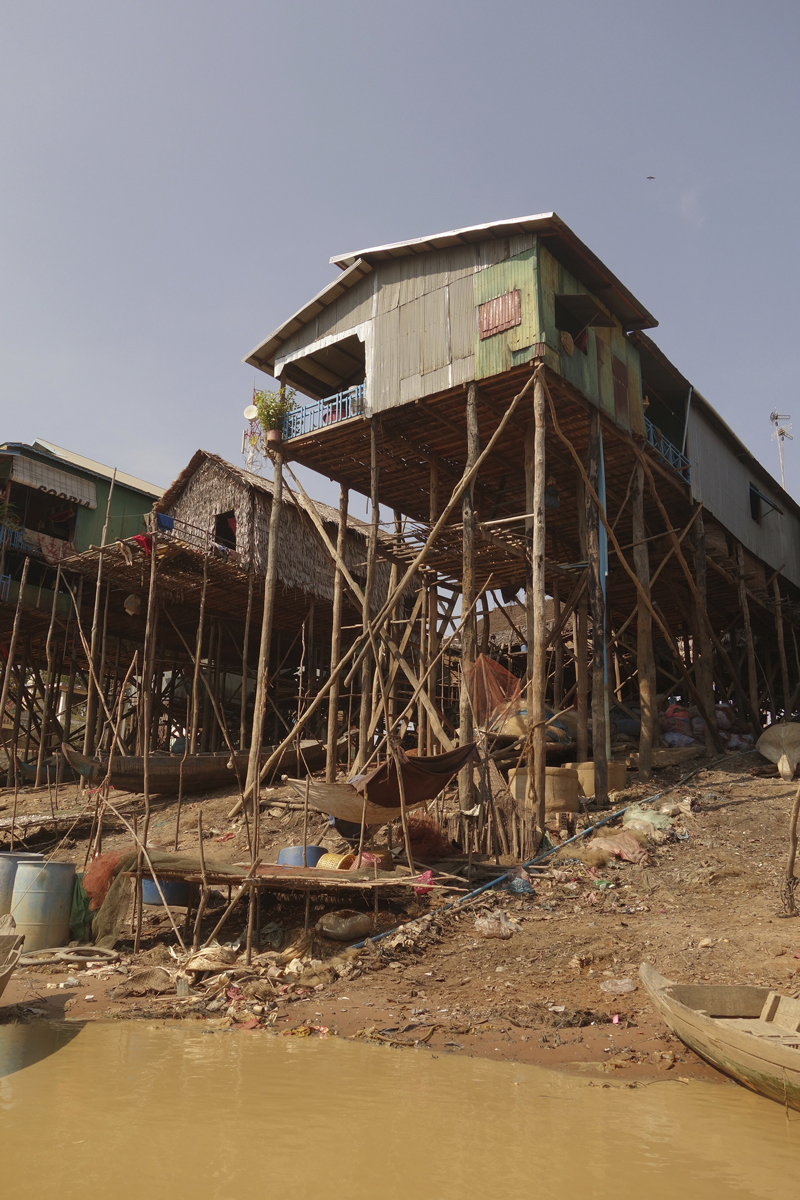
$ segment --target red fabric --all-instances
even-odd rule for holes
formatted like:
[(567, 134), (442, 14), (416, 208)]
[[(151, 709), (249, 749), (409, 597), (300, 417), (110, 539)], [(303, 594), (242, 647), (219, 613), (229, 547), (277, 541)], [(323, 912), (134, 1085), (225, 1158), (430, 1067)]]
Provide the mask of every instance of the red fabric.
[[(439, 756), (423, 757), (409, 757), (402, 749), (397, 752), (401, 765), (406, 805), (434, 799), (458, 772), (467, 764), (480, 762), (480, 757), (476, 744), (471, 742)], [(399, 787), (394, 759), (390, 759), (365, 776), (351, 781), (351, 785), (361, 794), (365, 793), (370, 803), (387, 808), (399, 808), (401, 804)]]
[(152, 536), (145, 534), (138, 534), (133, 536), (132, 540), (144, 551), (147, 556), (150, 554), (152, 545)]
[(469, 674), (469, 692), (476, 723), (479, 727), (489, 727), (496, 723), (500, 723), (510, 712), (519, 708), (521, 691), (521, 681), (509, 671), (486, 655), (480, 654)]

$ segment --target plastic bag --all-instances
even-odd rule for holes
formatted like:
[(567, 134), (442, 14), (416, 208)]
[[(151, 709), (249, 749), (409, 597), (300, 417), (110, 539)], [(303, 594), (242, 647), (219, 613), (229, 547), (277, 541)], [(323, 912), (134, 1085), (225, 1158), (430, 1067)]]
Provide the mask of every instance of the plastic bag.
[(616, 979), (605, 979), (600, 985), (601, 990), (608, 994), (615, 995), (621, 995), (634, 992), (636, 990), (636, 986), (630, 978)]
[(637, 806), (630, 806), (623, 815), (623, 825), (626, 826), (634, 822), (644, 822), (649, 824), (659, 830), (669, 830), (671, 826), (670, 818), (666, 814)]
[(475, 925), (475, 932), (486, 938), (499, 938), (506, 941), (511, 938), (516, 930), (502, 910), (497, 911), (476, 918)]

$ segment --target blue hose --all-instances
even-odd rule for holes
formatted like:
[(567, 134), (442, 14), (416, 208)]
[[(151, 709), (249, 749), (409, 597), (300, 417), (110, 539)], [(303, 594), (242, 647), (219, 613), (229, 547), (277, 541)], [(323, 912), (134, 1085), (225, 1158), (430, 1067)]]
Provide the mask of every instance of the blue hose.
[[(624, 814), (629, 808), (653, 802), (679, 787), (695, 774), (702, 770), (710, 769), (715, 763), (710, 762), (690, 772), (674, 784), (642, 800), (638, 800), (610, 814), (566, 841), (550, 848), (522, 865), (526, 868), (536, 865), (554, 853), (579, 840), (595, 830)], [(507, 874), (503, 874), (479, 887), (467, 894), (428, 914), (432, 917), (449, 911), (455, 907), (462, 905), (507, 880)], [(375, 943), (399, 931), (404, 926), (398, 925), (391, 929), (355, 944), (350, 949), (363, 949), (367, 941)], [(716, 762), (730, 759), (733, 755), (726, 754), (723, 758), (717, 758)], [(739, 756), (753, 751), (739, 751)]]

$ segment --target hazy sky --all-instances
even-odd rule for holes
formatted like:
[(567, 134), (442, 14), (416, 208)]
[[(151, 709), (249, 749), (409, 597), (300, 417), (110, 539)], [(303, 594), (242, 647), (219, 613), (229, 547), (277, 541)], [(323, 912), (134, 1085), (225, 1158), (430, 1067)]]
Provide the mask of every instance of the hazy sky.
[(256, 373), (240, 361), (251, 348), (338, 273), (327, 261), (335, 253), (491, 220), (555, 210), (659, 319), (654, 339), (776, 475), (779, 467), (767, 417), (774, 407), (798, 418), (798, 441), (788, 447), (787, 485), (800, 498), (800, 398), (797, 393), (800, 16), (797, 0), (644, 3), (556, 2), (297, 3), (2, 0), (0, 66), (0, 440), (42, 437), (166, 485), (200, 446), (239, 462), (242, 416)]

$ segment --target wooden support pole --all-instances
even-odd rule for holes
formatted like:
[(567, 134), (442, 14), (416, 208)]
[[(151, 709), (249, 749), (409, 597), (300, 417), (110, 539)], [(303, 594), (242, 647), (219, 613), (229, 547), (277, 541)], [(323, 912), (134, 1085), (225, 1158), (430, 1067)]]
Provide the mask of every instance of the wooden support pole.
[(103, 555), (107, 537), (112, 500), (116, 478), (116, 466), (111, 477), (104, 524), (101, 537), (101, 543), (98, 555), (95, 596), (90, 644), (90, 653), (92, 669), (89, 673), (87, 684), (86, 719), (84, 733), (83, 754), (89, 757), (93, 754), (98, 701), (97, 688), (101, 683), (97, 670), (98, 663), (97, 659), (101, 597)]
[[(471, 612), (475, 599), (475, 520), (474, 499), (475, 481), (473, 477), (462, 495), (462, 521), (463, 525), (462, 546), (462, 609), (470, 614), (462, 630), (461, 643), (461, 683), (459, 713), (459, 742), (462, 746), (473, 740), (474, 726), (471, 703), (468, 689), (475, 660), (476, 624)], [(477, 385), (473, 382), (468, 384), (466, 404), (467, 454), (465, 468), (468, 472), (478, 461), (480, 454), (479, 431), (477, 409)], [(459, 802), (462, 811), (473, 809), (475, 803), (472, 765), (468, 764), (459, 772)]]
[[(338, 719), (340, 688), (340, 678), (336, 676), (328, 696), (327, 746), (326, 751), (326, 783), (335, 783), (337, 768)], [(338, 666), (341, 655), (342, 623), (344, 592), (344, 578), (339, 566), (335, 565), (330, 664), (331, 673)], [(337, 554), (341, 561), (345, 559), (349, 494), (345, 485), (340, 485), (339, 525), (337, 536)]]
[(547, 679), (546, 660), (545, 559), (546, 555), (545, 492), (545, 402), (544, 383), (541, 373), (534, 383), (534, 443), (533, 522), (530, 569), (533, 623), (527, 627), (528, 642), (533, 641), (533, 656), (528, 705), (529, 737), (530, 746), (528, 762), (527, 794), (535, 814), (537, 846), (543, 840), (545, 829), (546, 740), (545, 692)]
[(708, 721), (704, 721), (704, 737), (707, 756), (716, 753), (715, 737), (719, 740), (715, 708), (713, 647), (704, 616), (707, 612), (707, 565), (705, 531), (701, 505), (697, 505), (693, 534), (695, 557), (695, 581), (698, 598), (695, 602), (697, 646), (696, 663), (696, 678), (698, 687), (704, 698), (707, 709), (712, 716), (713, 725), (709, 725)]
[(138, 905), (136, 931), (134, 945), (134, 953), (138, 953), (141, 939), (142, 921), (142, 895), (141, 886), (143, 863), (143, 857), (146, 853), (150, 820), (150, 789), (149, 784), (150, 728), (152, 709), (152, 685), (153, 661), (155, 646), (155, 622), (157, 601), (156, 592), (157, 554), (156, 536), (153, 532), (151, 544), (151, 557), (142, 676), (144, 692), (143, 699), (143, 735), (142, 739), (143, 769), (144, 822), (140, 848), (137, 862), (136, 889)]
[[(283, 502), (283, 456), (280, 449), (274, 453), (274, 483), (269, 525), (267, 559), (264, 588), (264, 603), (259, 651), (258, 672), (245, 797), (251, 796), (255, 813), (259, 810), (258, 799), (259, 766), (262, 744), (269, 678), (269, 658), (273, 621), (277, 575), (277, 548)], [(254, 856), (258, 853), (257, 842), (254, 842)]]
[[(367, 556), (366, 580), (364, 590), (362, 610), (362, 633), (365, 638), (370, 627), (372, 602), (374, 588), (379, 516), (377, 446), (377, 424), (374, 416), (370, 421), (370, 486), (371, 520)], [(361, 662), (360, 691), (359, 739), (356, 766), (361, 768), (370, 756), (369, 731), (372, 693), (372, 669), (377, 669), (377, 663), (373, 664), (372, 652), (369, 646)]]
[(791, 700), (788, 667), (785, 645), (782, 609), (782, 601), (777, 573), (772, 580), (775, 611), (775, 617), (777, 640), (780, 664), (783, 700), (782, 706), (783, 710), (783, 721), (788, 722), (792, 716), (789, 710)]
[[(554, 652), (553, 708), (556, 712), (561, 708), (564, 692), (564, 642), (560, 633), (553, 642)], [(554, 611), (554, 630), (561, 626), (562, 612), (559, 581), (557, 575), (553, 581), (552, 587)]]
[(760, 722), (758, 684), (754, 644), (746, 586), (744, 556), (743, 547), (737, 540), (736, 547), (738, 593), (744, 628), (748, 674), (748, 687), (749, 701), (752, 714), (757, 726), (753, 731), (757, 737), (760, 733)]
[[(387, 701), (389, 710), (387, 716), (388, 727), (393, 727), (395, 723), (397, 714), (397, 673), (394, 664), (391, 669), (387, 686)], [(395, 551), (399, 551), (402, 539), (402, 513), (398, 510), (394, 510), (394, 545)], [(399, 567), (397, 561), (393, 561), (390, 567), (389, 586), (389, 595), (394, 594), (396, 589), (399, 576)], [(395, 605), (390, 614), (390, 627), (393, 627), (397, 617), (398, 609)], [(404, 651), (404, 645), (401, 640), (400, 650)]]
[(197, 752), (197, 740), (200, 710), (199, 709), (199, 689), (204, 628), (207, 582), (207, 557), (203, 555), (203, 580), (197, 629), (195, 657), (192, 684), (191, 701), (191, 727), (189, 733), (189, 753), (194, 756)]
[(254, 576), (251, 568), (248, 578), (248, 596), (244, 632), (242, 656), (242, 677), (240, 707), (240, 724), (239, 747), (240, 751), (246, 750), (246, 714), (249, 642), (252, 607)]
[[(439, 644), (438, 621), (438, 589), (435, 581), (429, 587), (428, 604), (428, 633), (427, 660), (429, 664), (435, 663), (438, 656)], [(439, 470), (438, 459), (432, 458), (430, 464), (429, 487), (429, 521), (432, 528), (438, 516), (439, 500)], [(428, 675), (427, 689), (428, 695), (435, 703), (439, 676), (439, 668), (435, 665)], [(439, 746), (430, 722), (427, 722), (427, 755), (430, 756), (438, 752)]]
[(638, 461), (634, 469), (632, 489), (632, 514), (633, 558), (634, 566), (642, 591), (637, 601), (637, 661), (641, 724), (639, 744), (638, 772), (641, 780), (649, 780), (652, 776), (652, 752), (654, 739), (657, 702), (656, 693), (656, 671), (651, 614), (647, 602), (650, 598), (650, 565), (644, 513), (644, 469)]
[[(600, 550), (600, 505), (591, 497), (587, 497), (586, 514), (589, 581), (589, 597), (592, 619), (592, 731), (595, 801), (599, 806), (606, 806), (608, 798), (608, 782), (605, 692), (606, 682), (605, 645), (605, 605), (603, 573)], [(594, 408), (590, 412), (587, 473), (588, 480), (595, 497), (599, 492), (601, 461), (601, 427), (599, 410)]]
[[(577, 726), (576, 741), (577, 761), (582, 762), (588, 761), (588, 602), (588, 591), (584, 589), (579, 596), (573, 620), (573, 643), (576, 666), (576, 706)], [(576, 493), (577, 527), (580, 561), (588, 561), (588, 554), (586, 518), (586, 492), (583, 478), (580, 471), (576, 471), (575, 489)]]
[(47, 671), (43, 702), (42, 719), (35, 782), (35, 786), (39, 787), (41, 783), (41, 777), (49, 726), (53, 684), (55, 659), (55, 651), (53, 645), (53, 637), (56, 618), (58, 596), (61, 579), (61, 564), (58, 563), (56, 578), (53, 594), (51, 614), (46, 641), (46, 655)]
[[(0, 697), (0, 729), (5, 719), (5, 711), (8, 698), (14, 660), (18, 638), (24, 592), (30, 563), (30, 558), (26, 557), (23, 563), (14, 618)], [(17, 710), (20, 711), (21, 697), (24, 684), (24, 675), (20, 675), (17, 691)], [(16, 753), (16, 733), (12, 738), (11, 751), (12, 755)], [(8, 767), (13, 770), (16, 779), (16, 768), (11, 760)], [(18, 719), (15, 715), (14, 726), (18, 730)]]

